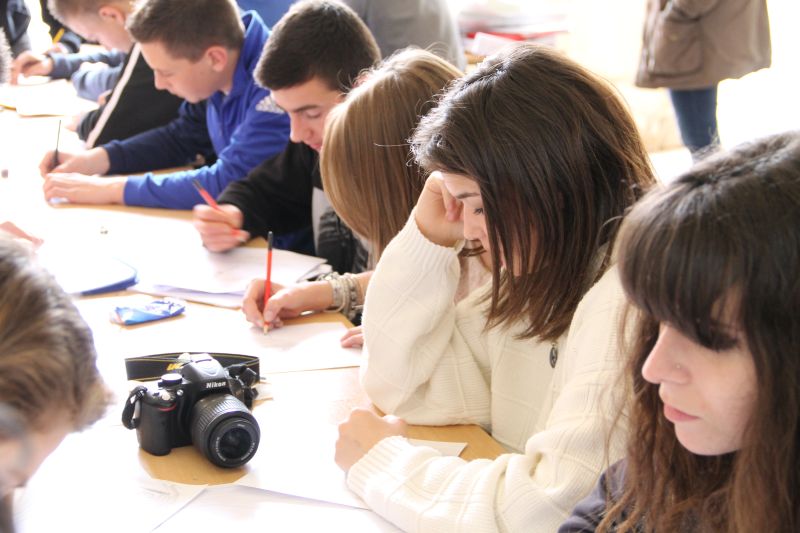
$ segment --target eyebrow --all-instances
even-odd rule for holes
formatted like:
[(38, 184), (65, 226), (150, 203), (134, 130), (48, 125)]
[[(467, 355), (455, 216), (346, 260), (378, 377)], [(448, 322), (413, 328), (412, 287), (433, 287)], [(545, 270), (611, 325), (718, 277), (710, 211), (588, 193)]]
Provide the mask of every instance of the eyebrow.
[(467, 198), (479, 196), (479, 194), (474, 192), (467, 192), (454, 196), (455, 199), (462, 200)]
[(298, 113), (310, 110), (319, 108), (320, 106), (316, 104), (310, 104), (295, 109), (289, 110), (284, 110), (293, 113)]

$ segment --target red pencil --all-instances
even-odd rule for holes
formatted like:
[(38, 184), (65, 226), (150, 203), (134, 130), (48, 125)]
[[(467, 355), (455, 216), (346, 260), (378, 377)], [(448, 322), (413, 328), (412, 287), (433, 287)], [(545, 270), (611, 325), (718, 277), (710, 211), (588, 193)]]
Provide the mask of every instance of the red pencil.
[(191, 181), (203, 199), (209, 206), (218, 211), (222, 211), (220, 207), (215, 200), (202, 185), (196, 178)]
[[(205, 202), (212, 208), (217, 211), (224, 214), (224, 212), (219, 205), (211, 195), (202, 185), (196, 178), (191, 180), (192, 182)], [(232, 234), (237, 235), (237, 228), (231, 226)]]
[[(271, 294), (271, 274), (272, 266), (273, 244), (273, 232), (269, 230), (267, 238), (267, 256), (266, 271), (265, 286), (263, 302), (263, 307), (265, 310)], [(269, 330), (269, 325), (265, 321), (263, 328), (263, 333), (266, 334)]]

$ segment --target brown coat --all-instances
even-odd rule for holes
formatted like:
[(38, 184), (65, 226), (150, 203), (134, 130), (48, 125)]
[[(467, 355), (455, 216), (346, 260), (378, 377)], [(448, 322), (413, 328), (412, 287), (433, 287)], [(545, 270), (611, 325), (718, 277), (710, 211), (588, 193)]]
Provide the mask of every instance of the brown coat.
[(673, 89), (692, 89), (710, 87), (725, 79), (739, 78), (751, 72), (771, 66), (771, 48), (766, 0), (649, 0), (645, 24), (643, 44), (636, 84), (641, 87), (665, 87)]

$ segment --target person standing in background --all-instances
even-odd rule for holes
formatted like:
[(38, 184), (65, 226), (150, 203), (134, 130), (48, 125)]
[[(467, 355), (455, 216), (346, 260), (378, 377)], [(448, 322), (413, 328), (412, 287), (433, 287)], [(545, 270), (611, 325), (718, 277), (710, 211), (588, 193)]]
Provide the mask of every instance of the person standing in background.
[(435, 53), (450, 62), (462, 71), (467, 67), (462, 44), (455, 19), (446, 0), (342, 0), (342, 2), (352, 8), (367, 25), (377, 41), (383, 57), (387, 57), (397, 50), (412, 46), (417, 46)]
[(716, 114), (718, 82), (727, 79), (737, 79), (747, 74), (771, 66), (771, 45), (766, 0), (648, 0), (640, 62), (635, 85), (645, 88), (668, 88), (683, 142), (696, 160), (706, 152), (715, 150), (720, 145)]

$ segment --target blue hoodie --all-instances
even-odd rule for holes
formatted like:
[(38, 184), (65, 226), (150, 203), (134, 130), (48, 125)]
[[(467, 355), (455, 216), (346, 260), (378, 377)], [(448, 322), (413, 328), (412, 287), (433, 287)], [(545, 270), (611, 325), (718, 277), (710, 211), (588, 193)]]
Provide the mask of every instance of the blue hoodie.
[(154, 169), (186, 165), (193, 161), (197, 154), (217, 153), (217, 160), (214, 164), (193, 170), (157, 175), (150, 173), (139, 176), (128, 176), (124, 192), (124, 204), (181, 209), (189, 209), (202, 201), (192, 182), (193, 178), (198, 180), (216, 198), (228, 184), (244, 177), (261, 162), (281, 152), (286, 146), (289, 135), (289, 119), (285, 113), (277, 112), (269, 97), (269, 91), (257, 85), (252, 75), (270, 31), (255, 12), (246, 12), (242, 18), (245, 28), (245, 39), (236, 68), (231, 92), (227, 95), (218, 91), (205, 101), (196, 104), (184, 103), (177, 118), (165, 126), (148, 131), (122, 141), (113, 141), (103, 146), (109, 155), (110, 165), (109, 174), (127, 174)]

